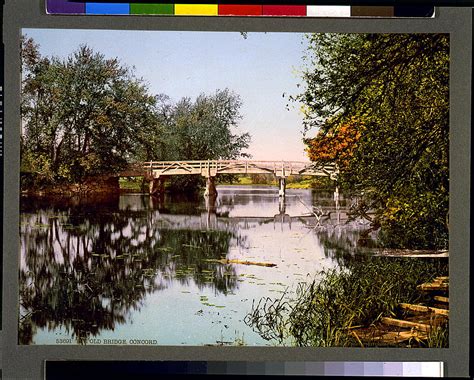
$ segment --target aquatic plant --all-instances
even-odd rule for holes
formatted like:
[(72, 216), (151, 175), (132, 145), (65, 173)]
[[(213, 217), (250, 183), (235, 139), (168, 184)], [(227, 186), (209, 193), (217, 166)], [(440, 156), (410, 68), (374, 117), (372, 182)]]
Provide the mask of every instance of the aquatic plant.
[[(318, 346), (322, 347), (341, 346), (361, 346), (350, 332), (355, 327), (371, 325), (383, 316), (395, 315), (399, 302), (419, 302), (424, 296), (415, 290), (418, 284), (432, 280), (436, 276), (448, 274), (448, 260), (411, 258), (361, 257), (359, 261), (351, 261), (345, 269), (331, 269), (320, 273), (321, 280), (315, 279), (310, 283), (300, 283), (294, 297), (288, 300), (285, 295), (278, 299), (261, 299), (246, 317), (244, 321), (265, 339), (300, 346)], [(438, 331), (437, 336), (433, 335), (427, 345), (447, 345), (447, 328), (444, 332)]]

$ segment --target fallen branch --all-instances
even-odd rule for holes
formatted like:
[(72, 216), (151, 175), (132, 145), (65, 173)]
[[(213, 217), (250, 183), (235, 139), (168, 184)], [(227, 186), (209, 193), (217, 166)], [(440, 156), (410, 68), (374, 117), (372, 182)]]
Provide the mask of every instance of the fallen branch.
[(405, 303), (400, 303), (399, 306), (404, 309), (407, 310), (415, 311), (420, 312), (425, 312), (437, 314), (442, 315), (449, 316), (449, 310), (437, 308), (411, 304)]
[(428, 332), (431, 330), (431, 326), (429, 325), (402, 320), (385, 317), (381, 318), (381, 323), (383, 323), (387, 325), (395, 326), (403, 328), (413, 328), (419, 330), (419, 331)]
[(432, 282), (434, 283), (428, 283), (422, 284), (417, 286), (417, 289), (423, 291), (439, 291), (448, 290), (449, 288), (449, 284), (443, 283), (438, 283)]
[(438, 296), (434, 296), (433, 299), (440, 302), (449, 303), (449, 299), (448, 297)]
[(257, 262), (249, 261), (245, 261), (234, 259), (210, 259), (205, 261), (213, 262), (217, 262), (223, 264), (233, 264), (252, 265), (268, 267), (274, 267), (277, 265), (273, 263)]

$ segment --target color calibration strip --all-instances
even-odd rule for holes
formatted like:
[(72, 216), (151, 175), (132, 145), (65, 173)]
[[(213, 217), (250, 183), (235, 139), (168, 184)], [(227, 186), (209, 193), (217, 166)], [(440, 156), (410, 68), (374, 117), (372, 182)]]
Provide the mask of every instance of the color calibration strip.
[(264, 375), (277, 376), (281, 375), (298, 376), (363, 376), (406, 377), (444, 377), (444, 371), (443, 362), (219, 362), (215, 361), (207, 362), (164, 361), (160, 362), (138, 361), (47, 361), (45, 365), (45, 378), (49, 380), (64, 379), (69, 374), (74, 374), (75, 378), (88, 377), (92, 372), (95, 376), (105, 374), (108, 379), (116, 375), (133, 378), (128, 376), (171, 374), (176, 375), (186, 374), (199, 375)]
[(66, 0), (46, 0), (46, 13), (51, 14), (104, 15), (163, 15), (186, 16), (259, 16), (290, 17), (434, 17), (434, 6), (351, 6), (279, 5), (203, 4), (181, 4), (141, 3), (137, 2), (128, 3), (81, 2)]

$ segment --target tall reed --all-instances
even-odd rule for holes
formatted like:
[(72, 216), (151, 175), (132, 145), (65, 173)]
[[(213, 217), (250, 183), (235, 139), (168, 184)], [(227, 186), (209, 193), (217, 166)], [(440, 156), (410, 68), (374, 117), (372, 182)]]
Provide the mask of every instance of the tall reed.
[[(351, 329), (358, 326), (369, 326), (383, 316), (395, 315), (398, 303), (403, 302), (413, 303), (422, 301), (423, 295), (417, 291), (416, 286), (423, 282), (431, 281), (434, 277), (448, 274), (448, 261), (441, 259), (363, 257), (358, 260), (350, 260), (344, 269), (333, 269), (320, 273), (319, 279), (315, 279), (310, 283), (299, 283), (294, 299), (288, 299), (284, 296), (277, 300), (261, 299), (244, 320), (267, 340), (275, 340), (280, 343), (301, 346), (333, 347), (338, 346), (361, 346), (351, 333)], [(444, 345), (444, 340), (433, 336), (432, 343)]]

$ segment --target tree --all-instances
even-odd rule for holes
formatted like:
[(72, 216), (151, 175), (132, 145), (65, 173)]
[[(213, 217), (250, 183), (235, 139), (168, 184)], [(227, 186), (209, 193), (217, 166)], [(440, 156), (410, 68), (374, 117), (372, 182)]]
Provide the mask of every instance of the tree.
[[(164, 123), (157, 124), (164, 127), (164, 132), (167, 137), (168, 160), (231, 160), (249, 156), (242, 151), (248, 147), (250, 142), (250, 136), (247, 132), (240, 134), (236, 133), (241, 116), (239, 112), (242, 103), (240, 97), (228, 89), (218, 90), (213, 95), (200, 94), (194, 102), (189, 98), (183, 98), (175, 104), (164, 102), (161, 106)], [(203, 178), (196, 176), (180, 176), (172, 178), (172, 187), (184, 190), (196, 190), (202, 186)]]
[(154, 110), (156, 99), (148, 94), (148, 90), (142, 81), (134, 77), (130, 70), (116, 59), (108, 59), (86, 46), (82, 46), (65, 60), (57, 58), (45, 58), (40, 55), (38, 45), (31, 39), (24, 37), (22, 41), (22, 102), (21, 106), (22, 124), (22, 170), (32, 172), (40, 185), (53, 185), (58, 183), (79, 181), (86, 177), (106, 173), (113, 173), (124, 168), (136, 149), (135, 137), (141, 128), (155, 122)]
[(236, 129), (241, 118), (239, 111), (242, 103), (240, 97), (229, 90), (217, 90), (213, 95), (200, 94), (193, 103), (188, 97), (182, 99), (174, 106), (171, 129), (173, 127), (176, 159), (198, 160), (207, 159), (213, 160), (222, 159), (235, 159), (249, 156), (241, 151), (249, 146), (250, 136), (247, 132), (240, 135), (232, 133)]
[(305, 139), (305, 142), (307, 146), (307, 151), (309, 158), (313, 161), (323, 163), (336, 163), (341, 170), (345, 170), (349, 166), (355, 150), (357, 146), (357, 142), (360, 138), (363, 125), (354, 119), (343, 124), (336, 129), (338, 130), (330, 130), (325, 134), (321, 132), (315, 136), (317, 137)]
[(334, 139), (344, 137), (343, 128), (355, 120), (360, 121), (353, 125), (361, 136), (351, 143), (349, 160), (341, 172), (341, 181), (346, 190), (364, 196), (357, 213), (366, 214), (368, 210), (374, 211), (373, 226), (382, 228), (380, 236), (385, 244), (396, 247), (447, 248), (448, 226), (449, 173), (448, 166), (449, 126), (449, 36), (442, 34), (314, 34), (308, 36), (308, 54), (305, 58), (306, 69), (303, 74), (303, 80), (306, 86), (302, 93), (291, 98), (304, 104), (306, 133), (315, 128), (319, 130), (317, 138), (306, 140), (310, 149), (330, 145)]

